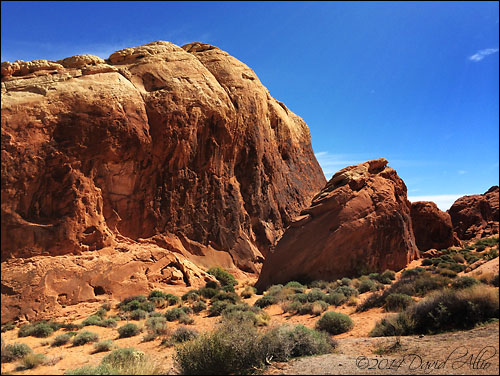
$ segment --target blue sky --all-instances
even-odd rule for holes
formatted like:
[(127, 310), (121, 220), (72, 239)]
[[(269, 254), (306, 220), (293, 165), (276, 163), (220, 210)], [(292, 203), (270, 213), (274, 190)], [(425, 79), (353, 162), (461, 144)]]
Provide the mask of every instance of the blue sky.
[(59, 59), (76, 54), (91, 53), (106, 58), (116, 50), (157, 40), (167, 40), (179, 45), (195, 41), (213, 44), (233, 55), (254, 70), (271, 94), (304, 119), (310, 128), (313, 148), (327, 178), (345, 166), (384, 156), (407, 184), (410, 200), (432, 199), (444, 210), (460, 195), (482, 193), (499, 182), (499, 17), (498, 2), (163, 2), (1, 2), (1, 60)]

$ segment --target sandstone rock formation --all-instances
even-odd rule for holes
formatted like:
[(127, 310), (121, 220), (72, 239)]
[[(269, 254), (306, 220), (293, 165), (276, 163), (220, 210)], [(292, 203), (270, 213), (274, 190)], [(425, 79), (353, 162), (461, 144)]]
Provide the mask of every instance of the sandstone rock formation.
[[(188, 44), (182, 48), (168, 42), (155, 42), (115, 52), (105, 61), (93, 55), (80, 55), (55, 62), (45, 61), (2, 63), (2, 197), (1, 250), (2, 260), (39, 256), (77, 255), (108, 248), (117, 254), (123, 243), (133, 242), (137, 253), (148, 243), (173, 251), (183, 248), (183, 259), (206, 267), (222, 263), (251, 272), (257, 272), (265, 254), (274, 245), (288, 223), (305, 207), (326, 181), (311, 149), (309, 130), (304, 121), (271, 96), (250, 68), (216, 47), (200, 43)], [(2, 295), (21, 295), (28, 300), (49, 290), (34, 290), (29, 294), (13, 278), (10, 264), (2, 263)], [(43, 265), (36, 273), (49, 273), (51, 262), (32, 264)], [(177, 249), (170, 245), (179, 242)]]
[(492, 186), (485, 194), (463, 196), (455, 201), (448, 211), (450, 215), (454, 229), (460, 239), (466, 240), (493, 235), (499, 233), (499, 186)]
[(315, 196), (310, 207), (302, 211), (300, 216), (289, 226), (273, 252), (268, 255), (265, 261), (256, 287), (261, 290), (272, 284), (283, 283), (292, 280), (333, 280), (341, 277), (358, 275), (370, 271), (399, 270), (419, 255), (411, 228), (410, 205), (406, 195), (406, 187), (393, 168), (387, 167), (387, 161), (382, 158), (347, 167), (336, 173), (319, 194)]
[(417, 247), (422, 252), (432, 249), (445, 249), (452, 246), (456, 246), (460, 245), (460, 241), (454, 233), (450, 215), (440, 210), (434, 202), (426, 201), (420, 201), (411, 203), (411, 215), (413, 231)]

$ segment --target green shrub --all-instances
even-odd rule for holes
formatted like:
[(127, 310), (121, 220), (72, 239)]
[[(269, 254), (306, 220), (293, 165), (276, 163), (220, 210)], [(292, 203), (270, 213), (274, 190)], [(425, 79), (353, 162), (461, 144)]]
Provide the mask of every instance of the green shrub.
[(299, 308), (298, 313), (299, 315), (303, 315), (312, 314), (312, 303), (304, 303), (306, 304), (301, 304), (303, 305)]
[(180, 302), (180, 298), (172, 294), (166, 294), (165, 297), (166, 301), (167, 301), (169, 306), (175, 305), (179, 303)]
[(166, 318), (164, 317), (151, 317), (146, 320), (146, 321), (145, 325), (148, 331), (154, 334), (155, 335), (161, 335), (166, 333), (167, 331), (167, 327)]
[(183, 313), (184, 315), (184, 311), (180, 308), (179, 307), (175, 307), (175, 308), (168, 309), (165, 313), (165, 317), (167, 321), (171, 322), (172, 321), (178, 320)]
[(177, 343), (181, 343), (192, 340), (198, 337), (199, 336), (199, 332), (197, 330), (185, 327), (178, 327), (174, 332), (171, 337), (173, 341)]
[(60, 324), (49, 322), (41, 321), (43, 322), (39, 322), (31, 324), (26, 324), (21, 326), (18, 332), (18, 337), (22, 337), (31, 336), (39, 338), (45, 338), (50, 336), (55, 330), (59, 329)]
[[(33, 352), (33, 351), (28, 345), (20, 343), (10, 344), (2, 347), (1, 355), (1, 359), (2, 363), (5, 362), (10, 362), (21, 358)], [(2, 342), (3, 345), (3, 339)]]
[(414, 323), (412, 319), (407, 312), (403, 311), (398, 315), (383, 319), (375, 325), (374, 329), (370, 330), (369, 336), (373, 337), (388, 336), (398, 336), (407, 335), (413, 331)]
[(256, 306), (260, 308), (264, 308), (266, 307), (277, 303), (277, 301), (276, 297), (266, 295), (261, 298), (260, 298), (253, 304)]
[(358, 290), (349, 286), (340, 286), (338, 287), (332, 291), (329, 292), (332, 293), (339, 293), (344, 295), (345, 297), (356, 296), (358, 295)]
[(180, 307), (185, 314), (191, 314), (193, 313), (193, 309), (189, 306), (183, 306), (181, 307)]
[(317, 288), (313, 288), (308, 294), (307, 292), (307, 300), (310, 302), (314, 302), (319, 300), (323, 300), (323, 302), (326, 298), (326, 294), (324, 292)]
[(286, 302), (281, 305), (281, 307), (284, 313), (286, 313), (297, 314), (302, 306), (302, 303), (298, 301), (294, 301), (290, 302)]
[(222, 287), (222, 291), (229, 292), (230, 292), (234, 293), (235, 291), (234, 285), (227, 285)]
[(375, 285), (376, 286), (374, 281), (370, 279), (365, 279), (361, 280), (358, 290), (361, 294), (362, 293), (370, 291), (375, 291), (376, 289)]
[(342, 286), (350, 286), (352, 284), (352, 280), (349, 278), (345, 277), (341, 279), (340, 284)]
[(85, 330), (84, 330), (74, 337), (72, 342), (73, 346), (79, 346), (92, 342), (97, 342), (98, 340), (98, 335), (95, 333)]
[(211, 300), (212, 302), (217, 301), (227, 301), (234, 304), (237, 303), (240, 299), (239, 297), (236, 293), (232, 292), (219, 291)]
[(457, 272), (454, 271), (446, 268), (439, 270), (439, 274), (445, 277), (452, 278), (456, 277), (457, 276)]
[(192, 307), (192, 308), (195, 313), (198, 313), (208, 308), (205, 302), (201, 301), (198, 302), (195, 302)]
[(241, 293), (241, 297), (245, 299), (252, 297), (256, 292), (256, 288), (251, 286), (246, 286), (244, 290)]
[(303, 293), (306, 287), (299, 282), (295, 281), (290, 281), (283, 287), (292, 289), (295, 293)]
[(389, 294), (385, 299), (386, 303), (385, 304), (385, 308), (387, 311), (398, 312), (396, 311), (401, 311), (405, 309), (414, 302), (411, 296), (404, 294), (392, 293), (394, 294)]
[(196, 290), (191, 290), (181, 296), (182, 301), (187, 301), (192, 302), (199, 301), (200, 299), (200, 297), (198, 293), (200, 291)]
[(235, 279), (233, 275), (228, 272), (221, 267), (213, 267), (208, 270), (208, 273), (214, 276), (219, 282), (222, 286), (229, 286), (227, 285), (233, 286), (238, 284), (237, 280)]
[(20, 368), (23, 369), (31, 369), (35, 368), (44, 363), (47, 359), (45, 355), (41, 354), (30, 353), (20, 359)]
[(118, 327), (119, 338), (126, 338), (131, 337), (137, 335), (141, 332), (140, 328), (136, 325), (132, 323), (128, 323), (123, 326), (119, 328)]
[(313, 281), (308, 284), (309, 287), (312, 288), (326, 289), (328, 287), (329, 283), (329, 282), (322, 280), (315, 280), (317, 281)]
[(101, 374), (144, 375), (155, 375), (160, 374), (161, 371), (158, 366), (147, 357), (144, 353), (133, 348), (121, 348), (111, 352), (102, 359), (101, 366), (109, 372)]
[(268, 288), (265, 293), (265, 296), (276, 296), (280, 294), (283, 288), (283, 285), (281, 284), (276, 284), (278, 285), (273, 285)]
[(311, 314), (315, 316), (319, 316), (321, 313), (325, 312), (328, 308), (328, 303), (325, 302), (321, 300), (320, 300), (313, 302), (311, 309)]
[(209, 316), (218, 316), (222, 314), (222, 313), (230, 303), (227, 301), (215, 301), (213, 302), (212, 302), (209, 308)]
[(114, 318), (107, 318), (109, 319), (104, 319), (100, 321), (97, 325), (103, 327), (113, 328), (117, 327), (117, 320)]
[(301, 303), (306, 303), (308, 301), (307, 294), (303, 293), (297, 293), (292, 296), (292, 300), (295, 301), (297, 301)]
[(194, 319), (187, 315), (188, 314), (182, 314), (178, 320), (178, 322), (185, 325), (189, 325), (194, 324)]
[(205, 288), (213, 289), (217, 290), (220, 289), (220, 286), (218, 282), (214, 281), (207, 281), (205, 285)]
[(335, 312), (326, 312), (318, 321), (316, 325), (317, 329), (320, 330), (326, 331), (331, 334), (338, 334), (346, 332), (352, 329), (353, 325), (351, 318), (347, 315), (341, 313)]
[(390, 270), (386, 270), (380, 275), (381, 279), (379, 281), (385, 284), (383, 281), (387, 279), (391, 280), (391, 281), (395, 280), (396, 276), (396, 274), (394, 271)]
[(329, 294), (328, 294), (325, 301), (331, 305), (338, 306), (342, 305), (343, 304), (347, 301), (347, 297), (344, 294), (340, 293), (331, 293)]
[(147, 312), (141, 309), (137, 309), (132, 311), (129, 313), (129, 319), (132, 320), (141, 320), (146, 318), (147, 314)]
[(422, 266), (428, 266), (433, 265), (433, 263), (431, 259), (423, 259), (422, 262)]
[(464, 276), (456, 278), (452, 283), (451, 286), (456, 289), (461, 289), (468, 288), (480, 283), (477, 279), (471, 277), (465, 276)]
[(66, 331), (75, 331), (80, 329), (84, 326), (78, 324), (70, 323), (65, 323), (60, 326)]
[(151, 303), (153, 303), (156, 308), (163, 308), (168, 305), (167, 300), (166, 302), (165, 298), (159, 297), (150, 297), (152, 298), (147, 298), (149, 299)]
[(332, 348), (332, 342), (329, 342), (329, 337), (324, 333), (313, 330), (302, 325), (298, 325), (288, 333), (288, 339), (291, 343), (290, 357), (296, 357), (314, 355), (325, 354), (330, 352)]
[(14, 324), (9, 322), (1, 326), (1, 333), (3, 333), (12, 330), (16, 328), (16, 325)]
[(72, 336), (68, 333), (67, 333), (56, 336), (55, 338), (51, 345), (52, 347), (56, 347), (64, 345), (68, 343), (69, 343), (70, 340)]
[(111, 351), (114, 346), (114, 344), (112, 340), (104, 340), (94, 344), (94, 353), (104, 352)]
[(404, 270), (401, 275), (401, 278), (405, 279), (408, 278), (414, 278), (425, 272), (425, 269), (420, 267), (416, 267), (416, 268)]
[(217, 289), (204, 287), (199, 290), (200, 295), (205, 298), (210, 299), (216, 295), (217, 295), (218, 291)]
[(166, 294), (159, 290), (152, 290), (148, 296), (148, 299), (151, 300), (153, 298), (161, 298), (165, 299), (166, 298)]
[(102, 319), (101, 317), (94, 314), (83, 320), (81, 324), (82, 326), (99, 325)]
[(107, 313), (107, 311), (103, 308), (99, 308), (97, 312), (96, 311), (96, 315), (100, 317), (101, 319), (105, 317), (106, 317)]
[(102, 309), (106, 311), (110, 311), (111, 309), (111, 304), (109, 303), (105, 303), (101, 305), (100, 309)]

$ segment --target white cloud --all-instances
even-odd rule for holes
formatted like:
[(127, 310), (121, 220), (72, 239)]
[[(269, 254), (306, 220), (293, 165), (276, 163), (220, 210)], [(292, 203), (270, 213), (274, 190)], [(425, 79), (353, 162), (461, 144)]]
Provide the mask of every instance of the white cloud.
[(353, 159), (353, 156), (346, 155), (340, 154), (331, 154), (328, 152), (319, 152), (315, 153), (315, 157), (320, 165), (327, 180), (331, 178), (334, 173), (348, 166), (358, 164), (371, 159), (362, 159), (364, 160)]
[(489, 48), (481, 50), (480, 50), (476, 53), (473, 55), (469, 57), (469, 60), (476, 62), (478, 62), (485, 58), (487, 56), (495, 53), (499, 51), (499, 49), (497, 48)]
[(408, 196), (408, 200), (412, 202), (421, 201), (433, 201), (438, 207), (440, 209), (444, 211), (448, 210), (457, 199), (467, 194), (445, 194), (443, 195), (439, 195), (417, 196)]

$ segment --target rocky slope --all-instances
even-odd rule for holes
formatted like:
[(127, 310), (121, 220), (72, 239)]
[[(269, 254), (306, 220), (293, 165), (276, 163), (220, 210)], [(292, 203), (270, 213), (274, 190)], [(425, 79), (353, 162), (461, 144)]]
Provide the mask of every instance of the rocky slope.
[(283, 283), (292, 280), (330, 280), (346, 276), (352, 276), (371, 271), (398, 270), (404, 267), (419, 254), (411, 227), (410, 204), (406, 195), (406, 187), (394, 169), (387, 166), (388, 161), (382, 158), (345, 168), (336, 173), (319, 194), (315, 196), (310, 207), (303, 210), (286, 231), (273, 252), (268, 255), (265, 261), (256, 287), (261, 290), (272, 284)]
[(455, 201), (448, 211), (451, 217), (454, 229), (460, 239), (466, 240), (481, 237), (483, 237), (499, 233), (499, 186), (492, 186), (485, 194), (463, 196)]
[(416, 244), (420, 251), (424, 252), (430, 249), (444, 249), (453, 246), (459, 246), (461, 243), (454, 232), (450, 215), (446, 212), (441, 211), (434, 202), (426, 201), (421, 201), (417, 202), (413, 202), (411, 206), (411, 215), (413, 232), (415, 237)]
[[(146, 245), (162, 248), (167, 258), (178, 257), (172, 267), (175, 275), (203, 274), (194, 264), (204, 267), (223, 265), (257, 273), (263, 259), (288, 224), (323, 186), (325, 179), (312, 151), (309, 130), (304, 121), (271, 96), (250, 68), (225, 52), (208, 44), (194, 43), (181, 47), (168, 42), (155, 42), (146, 45), (117, 51), (105, 61), (93, 55), (79, 55), (55, 62), (42, 60), (27, 62), (2, 63), (2, 222), (1, 226), (2, 284), (2, 308), (6, 307), (11, 318), (28, 312), (18, 304), (20, 295), (27, 302), (36, 300), (57, 301), (59, 293), (73, 298), (73, 302), (93, 296), (73, 292), (80, 285), (96, 286), (82, 259), (53, 257), (49, 263), (35, 257), (73, 254), (88, 257), (89, 252), (106, 250), (109, 254), (105, 270), (112, 270), (114, 262), (139, 259)], [(72, 270), (72, 291), (41, 283), (51, 270)], [(113, 283), (118, 284), (146, 271), (144, 266), (123, 273)], [(34, 257), (37, 261), (27, 263), (16, 258)], [(50, 304), (37, 302), (36, 313)], [(102, 288), (109, 294), (116, 289), (111, 284)], [(21, 263), (30, 267), (15, 269)], [(123, 259), (123, 248), (130, 254)]]

